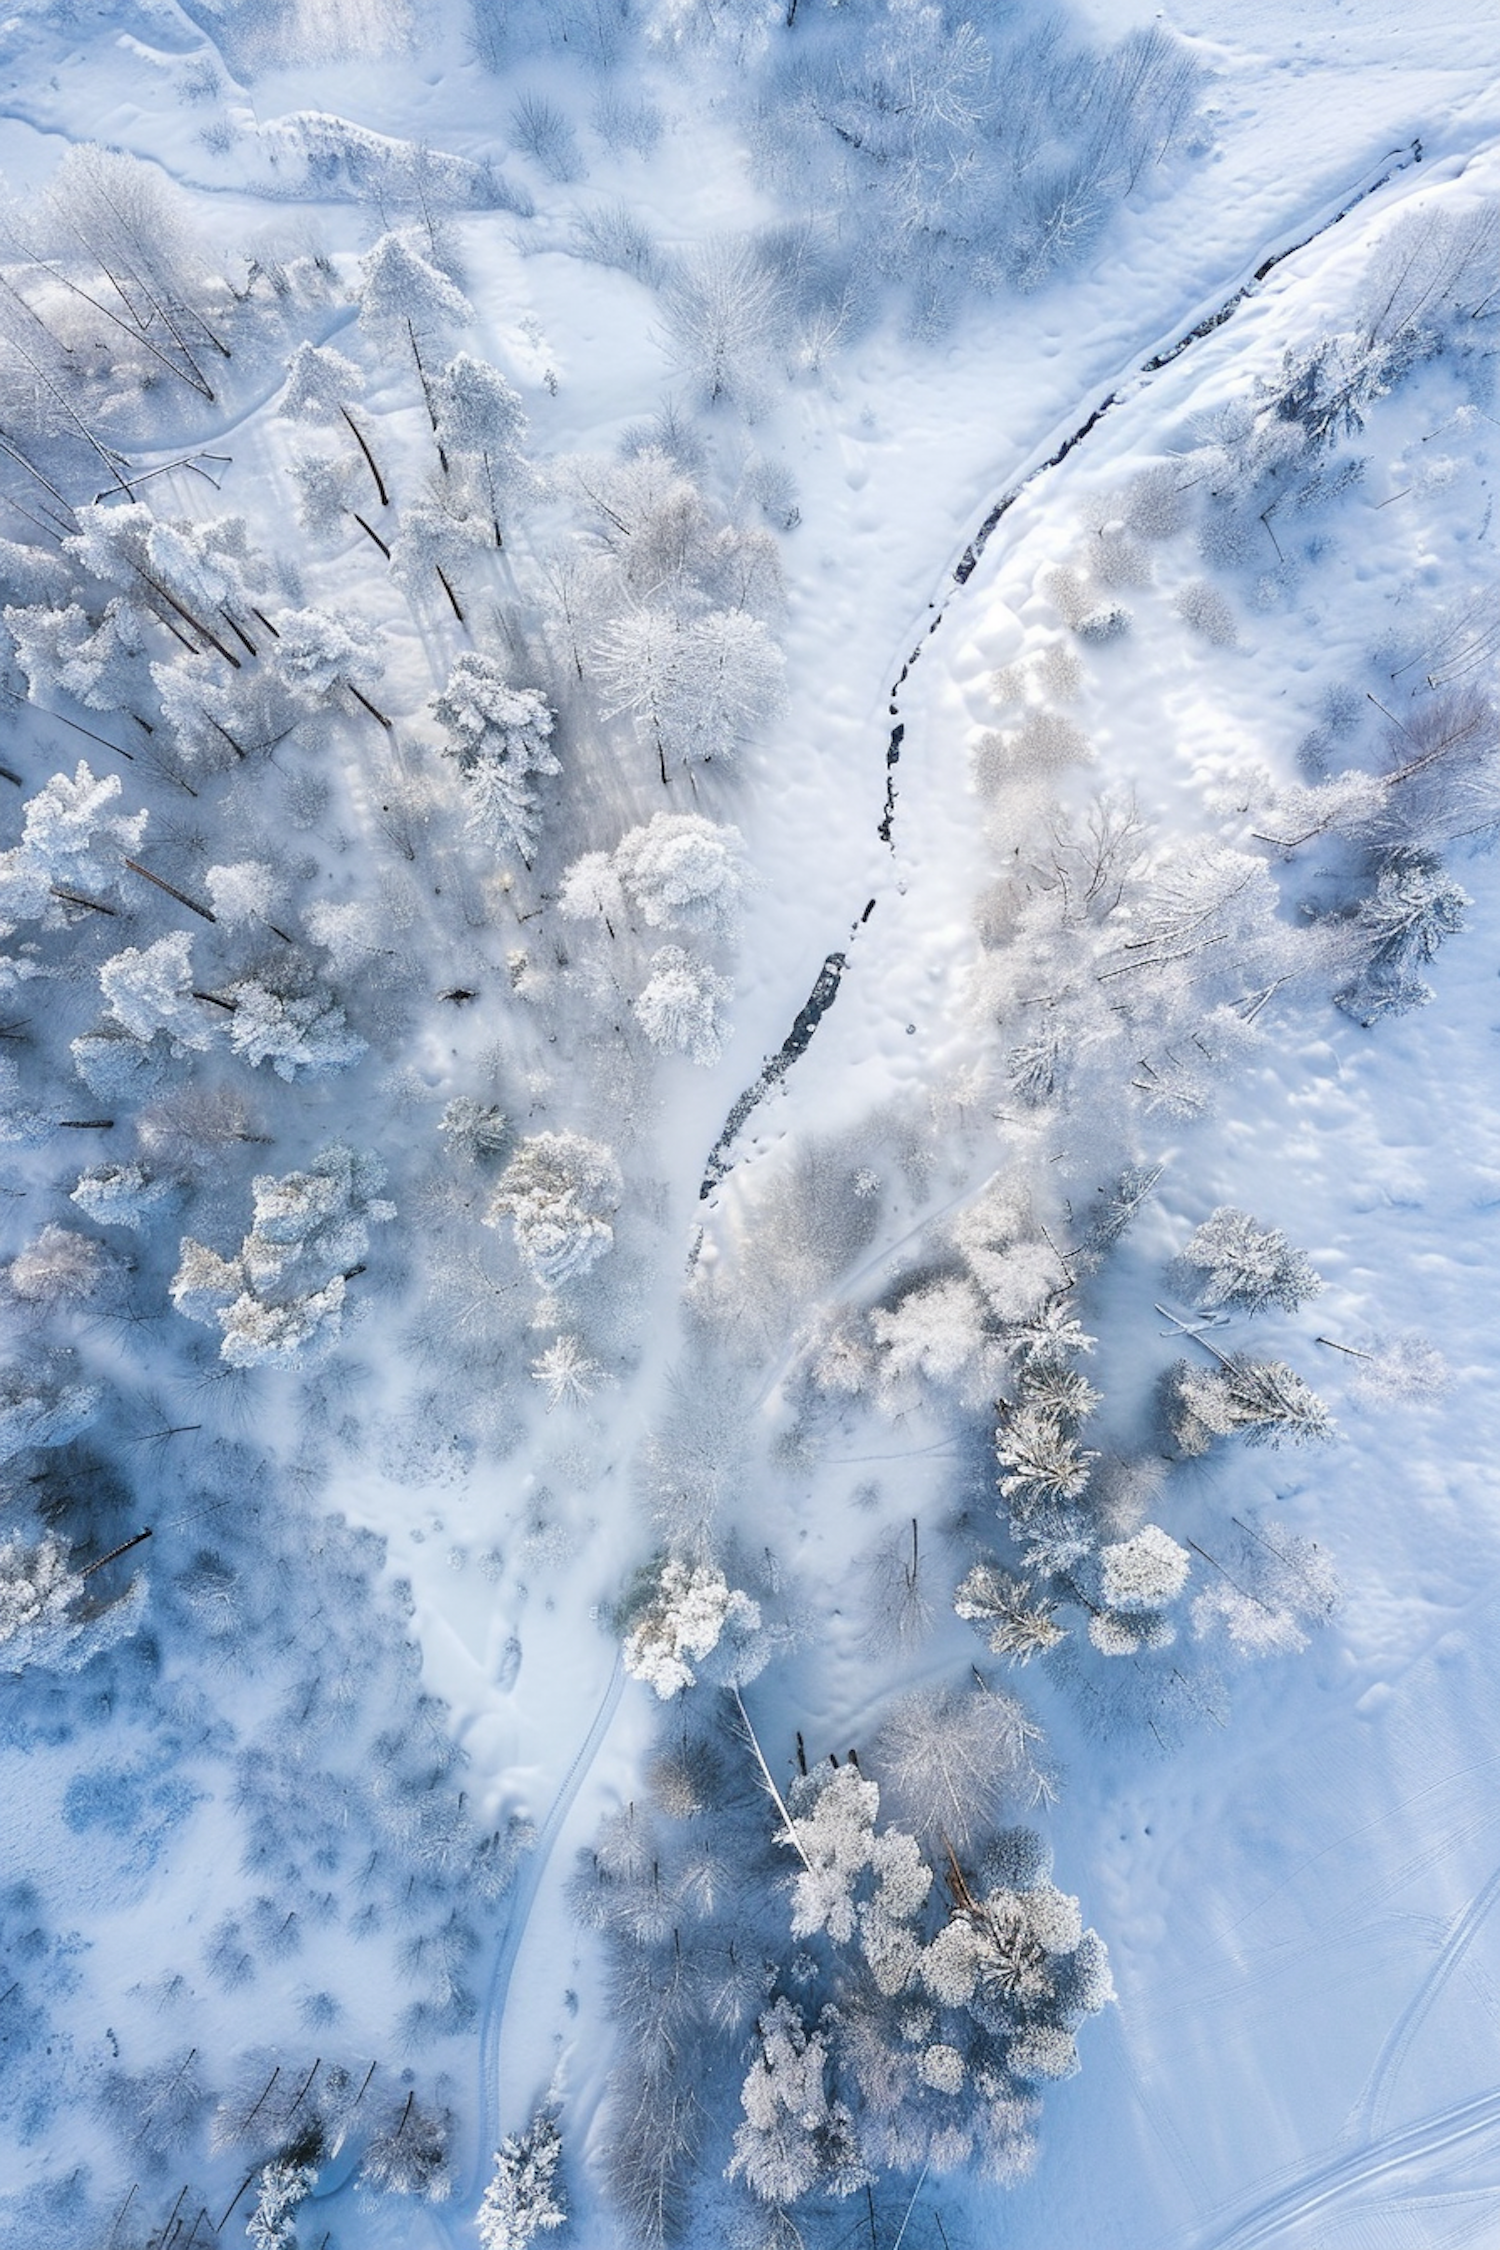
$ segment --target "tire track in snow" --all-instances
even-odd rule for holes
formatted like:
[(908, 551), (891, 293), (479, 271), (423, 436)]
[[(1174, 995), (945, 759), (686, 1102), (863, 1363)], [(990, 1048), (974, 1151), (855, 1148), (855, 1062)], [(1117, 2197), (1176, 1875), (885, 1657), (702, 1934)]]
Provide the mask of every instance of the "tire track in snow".
[(1437, 1958), (1388, 2035), (1352, 2117), (1351, 2126), (1369, 2136), (1378, 2136), (1384, 2129), (1393, 2089), (1412, 2045), (1433, 2008), (1481, 1930), (1500, 1896), (1499, 1868), (1455, 1919), (1444, 1940)]
[(1292, 2229), (1365, 2190), (1393, 2182), (1403, 2172), (1411, 2174), (1413, 2188), (1420, 2189), (1437, 2162), (1457, 2150), (1494, 2141), (1500, 2148), (1500, 2093), (1500, 2088), (1455, 2104), (1398, 2131), (1380, 2137), (1347, 2156), (1321, 2163), (1255, 2205), (1221, 2231), (1201, 2231), (1186, 2239), (1194, 2250), (1254, 2250), (1277, 2241)]
[[(942, 600), (929, 606), (932, 613), (890, 691), (889, 712), (892, 722), (885, 754), (885, 798), (877, 834), (895, 856), (894, 829), (898, 800), (895, 778), (907, 734), (897, 698), (927, 644), (969, 582), (996, 528), (1021, 497), (1079, 446), (1116, 405), (1135, 399), (1155, 376), (1173, 364), (1194, 345), (1224, 326), (1279, 265), (1320, 239), (1399, 174), (1423, 161), (1420, 137), (1382, 160), (1383, 169), (1325, 211), (1310, 227), (1263, 255), (1227, 295), (1214, 297), (1185, 329), (1178, 326), (1156, 341), (1144, 357), (1133, 353), (1128, 367), (1082, 418), (1042, 442), (1050, 449), (996, 500), (951, 570), (952, 588)], [(707, 1159), (699, 1200), (709, 1197), (736, 1162), (732, 1149), (745, 1123), (772, 1087), (782, 1083), (832, 1004), (850, 962), (847, 952), (830, 953), (810, 995), (782, 1046), (733, 1105)], [(849, 945), (870, 917), (877, 901), (872, 898), (853, 925)]]

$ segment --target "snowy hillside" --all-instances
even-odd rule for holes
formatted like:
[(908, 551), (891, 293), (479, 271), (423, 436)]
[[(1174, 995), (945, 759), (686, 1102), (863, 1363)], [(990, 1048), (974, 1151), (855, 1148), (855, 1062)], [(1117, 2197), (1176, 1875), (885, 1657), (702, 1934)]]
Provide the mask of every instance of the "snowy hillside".
[(10, 16), (0, 117), (0, 813), (0, 2244), (44, 2250), (692, 2245), (1167, 2249), (1485, 2243), (1500, 2179), (1494, 1513), (1500, 730), (1493, 476), (1500, 461), (1500, 30), (1467, 0), (1439, 27), (1383, 7), (967, 8), (958, 0), (122, 0)]

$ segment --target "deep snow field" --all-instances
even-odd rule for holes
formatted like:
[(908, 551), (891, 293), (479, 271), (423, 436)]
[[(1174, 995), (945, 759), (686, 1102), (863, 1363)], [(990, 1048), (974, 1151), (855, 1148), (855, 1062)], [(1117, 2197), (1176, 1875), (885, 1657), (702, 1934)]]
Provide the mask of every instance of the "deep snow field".
[(0, 2242), (23, 2250), (519, 2250), (528, 2242), (1043, 2250), (1450, 2249), (1500, 2240), (1499, 1055), (1500, 20), (1477, 0), (1422, 19), (1379, 0), (1041, 7), (920, 0), (61, 0), (0, 23)]

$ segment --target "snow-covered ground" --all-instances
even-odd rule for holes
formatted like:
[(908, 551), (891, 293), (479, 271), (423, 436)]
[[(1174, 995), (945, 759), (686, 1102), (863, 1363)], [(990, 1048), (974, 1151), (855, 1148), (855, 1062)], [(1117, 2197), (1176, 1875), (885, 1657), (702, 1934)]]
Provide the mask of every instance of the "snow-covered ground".
[[(98, 699), (6, 652), (8, 846), (46, 780), (84, 756), (147, 825), (50, 878), (6, 997), (9, 1360), (108, 1392), (92, 1434), (12, 1452), (4, 1540), (59, 1539), (76, 1572), (151, 1525), (87, 1635), (4, 1678), (0, 2242), (183, 2250), (239, 2232), (277, 2159), (313, 2167), (275, 2244), (471, 2243), (495, 2147), (549, 2105), (574, 2241), (633, 2240), (618, 2194), (631, 1942), (571, 1873), (640, 1806), (670, 1826), (663, 1758), (718, 1708), (723, 1871), (698, 1871), (651, 1942), (679, 1952), (687, 1916), (774, 1957), (762, 1994), (845, 1992), (834, 1947), (798, 1963), (785, 1892), (787, 1818), (758, 1783), (749, 1724), (777, 1788), (851, 1750), (878, 1783), (893, 1708), (915, 1689), (1016, 1695), (1045, 1736), (1046, 1791), (984, 1809), (1046, 1830), (1056, 1879), (1107, 1945), (1117, 1998), (1078, 2030), (1081, 2074), (1045, 2091), (1035, 2168), (1004, 2187), (933, 2150), (801, 2215), (807, 2242), (1177, 2245), (1485, 2243), (1500, 2179), (1494, 1509), (1499, 914), (1482, 777), (1411, 833), (1467, 895), (1422, 1007), (1373, 1022), (1335, 1004), (1387, 832), (1307, 808), (1332, 775), (1395, 771), (1445, 692), (1493, 705), (1495, 404), (1484, 292), (1449, 295), (1300, 467), (1272, 443), (1312, 410), (1266, 404), (1329, 335), (1367, 339), (1407, 230), (1500, 210), (1500, 27), (1477, 3), (1421, 24), (1373, 0), (1308, 10), (1185, 6), (1171, 24), (1204, 67), (1194, 128), (1044, 287), (977, 292), (917, 336), (889, 298), (800, 355), (781, 333), (715, 402), (696, 393), (673, 291), (729, 238), (798, 221), (796, 174), (749, 162), (739, 89), (759, 46), (628, 37), (598, 71), (520, 18), (510, 62), (486, 67), (466, 8), (26, 11), (0, 29), (0, 166), (10, 183), (5, 439), (63, 487), (66, 524), (30, 468), (7, 484), (7, 604), (102, 609), (107, 581), (54, 563), (103, 472), (20, 373), (65, 254), (38, 201), (71, 148), (124, 150), (182, 191), (235, 358), (153, 314), (123, 346), (115, 298), (59, 315), (107, 446), (160, 522), (245, 518), (250, 555), (223, 601), (237, 697), (283, 662), (290, 614), (314, 606), (374, 629), (380, 673), (343, 658), (264, 751), (179, 758), (145, 723), (129, 652)], [(1017, 1406), (1013, 1330), (1043, 1300), (1075, 1309), (1092, 1339), (1095, 1548), (1158, 1522), (1189, 1562), (1171, 1647), (1103, 1655), (1097, 1554), (1065, 1566), (1062, 1651), (1012, 1668), (952, 1611), (954, 1589), (984, 1556), (1019, 1568), (995, 1490), (996, 1395)], [(234, 1256), (265, 1196), (338, 1142), (383, 1164), (308, 1283), (345, 1294), (334, 1347), (226, 1369), (213, 1322), (172, 1309), (183, 1236)], [(733, 764), (685, 754), (666, 791), (613, 641), (671, 578), (686, 616), (757, 613), (786, 659)], [(498, 368), (528, 420), (501, 548), (464, 539), (393, 584), (377, 552), (451, 492), (425, 408), (456, 349)], [(555, 712), (532, 849), (475, 838), (433, 699), (476, 648)], [(664, 810), (738, 828), (747, 878), (736, 929), (654, 912), (642, 888), (570, 917), (564, 873)], [(1172, 1448), (1153, 1404), (1167, 1367), (1269, 1350), (1328, 1402), (1331, 1443)], [(750, 1591), (760, 1655), (665, 1702), (640, 1677), (641, 1567), (668, 1552)], [(67, 1047), (98, 1023), (111, 954), (182, 935), (193, 955), (154, 1040), (164, 1075), (102, 1132)], [(565, 1132), (613, 1149), (609, 1255), (563, 1274), (489, 1203), (523, 1141)], [(1220, 1206), (1281, 1230), (1324, 1280), (1315, 1301), (1204, 1325), (1174, 1257)], [(723, 2189), (759, 2000), (690, 2033), (706, 2113), (683, 2238), (749, 2242), (750, 2193)], [(293, 957), (366, 1047), (345, 1069), (251, 1067), (243, 1029)], [(732, 989), (716, 1058), (658, 1053), (634, 1004), (668, 944), (702, 956)], [(1110, 912), (1053, 913), (1057, 859), (1100, 802), (1139, 821)], [(394, 499), (386, 511), (344, 425), (276, 411), (299, 343), (353, 360), (346, 401)], [(360, 261), (394, 233), (468, 301), (407, 336)], [(80, 1171), (136, 1154), (173, 1186), (134, 1235), (68, 1201)], [(214, 663), (156, 551), (150, 657), (196, 679)], [(85, 1231), (133, 1268), (63, 1284), (29, 1246), (47, 1225)], [(678, 532), (620, 526), (624, 468), (654, 441)], [(1133, 1165), (1161, 1173), (1119, 1246), (1091, 1251), (1092, 1199)], [(727, 1139), (724, 1128), (837, 955), (837, 991)], [(311, 529), (291, 466), (302, 450), (345, 461), (337, 514)], [(211, 869), (270, 867), (249, 922), (202, 915)], [(579, 219), (637, 221), (635, 274), (580, 255)], [(184, 1084), (231, 1089), (239, 1125), (163, 1115)], [(438, 1123), (462, 1099), (506, 1113), (492, 1147)], [(1166, 19), (1104, 3), (1076, 19), (1103, 41)], [(1301, 1644), (1250, 1663), (1224, 1626), (1238, 1622)], [(775, 549), (786, 597), (728, 597)], [(567, 145), (521, 127), (523, 98), (561, 119)], [(910, 1776), (881, 1814), (922, 1827)], [(216, 396), (183, 380), (188, 334)], [(1329, 1562), (1343, 1598), (1315, 1627)]]

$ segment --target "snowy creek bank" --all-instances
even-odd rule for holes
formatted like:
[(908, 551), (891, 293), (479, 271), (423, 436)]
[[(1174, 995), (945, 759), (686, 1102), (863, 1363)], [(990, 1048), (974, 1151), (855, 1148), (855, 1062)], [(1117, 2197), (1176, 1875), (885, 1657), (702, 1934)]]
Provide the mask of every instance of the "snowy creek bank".
[[(1072, 455), (1120, 402), (1140, 397), (1153, 376), (1180, 360), (1194, 345), (1220, 330), (1278, 267), (1315, 243), (1402, 173), (1422, 162), (1422, 143), (1417, 139), (1403, 152), (1288, 241), (1261, 254), (1246, 277), (1208, 311), (1190, 314), (1191, 323), (1131, 362), (1130, 367), (1063, 436), (1044, 441), (1050, 449), (994, 502), (952, 569), (952, 590), (929, 608), (933, 611), (891, 688), (890, 727), (884, 758), (884, 800), (877, 826), (878, 837), (896, 856), (895, 828), (899, 799), (896, 776), (906, 745), (907, 723), (901, 716), (900, 694), (930, 641), (958, 602), (1001, 522), (1021, 498)], [(783, 1043), (733, 1105), (710, 1152), (699, 1191), (700, 1201), (710, 1196), (734, 1164), (734, 1145), (748, 1119), (807, 1049), (834, 1000), (850, 960), (849, 952), (830, 953)], [(879, 902), (872, 897), (853, 922), (848, 943), (851, 948)]]

